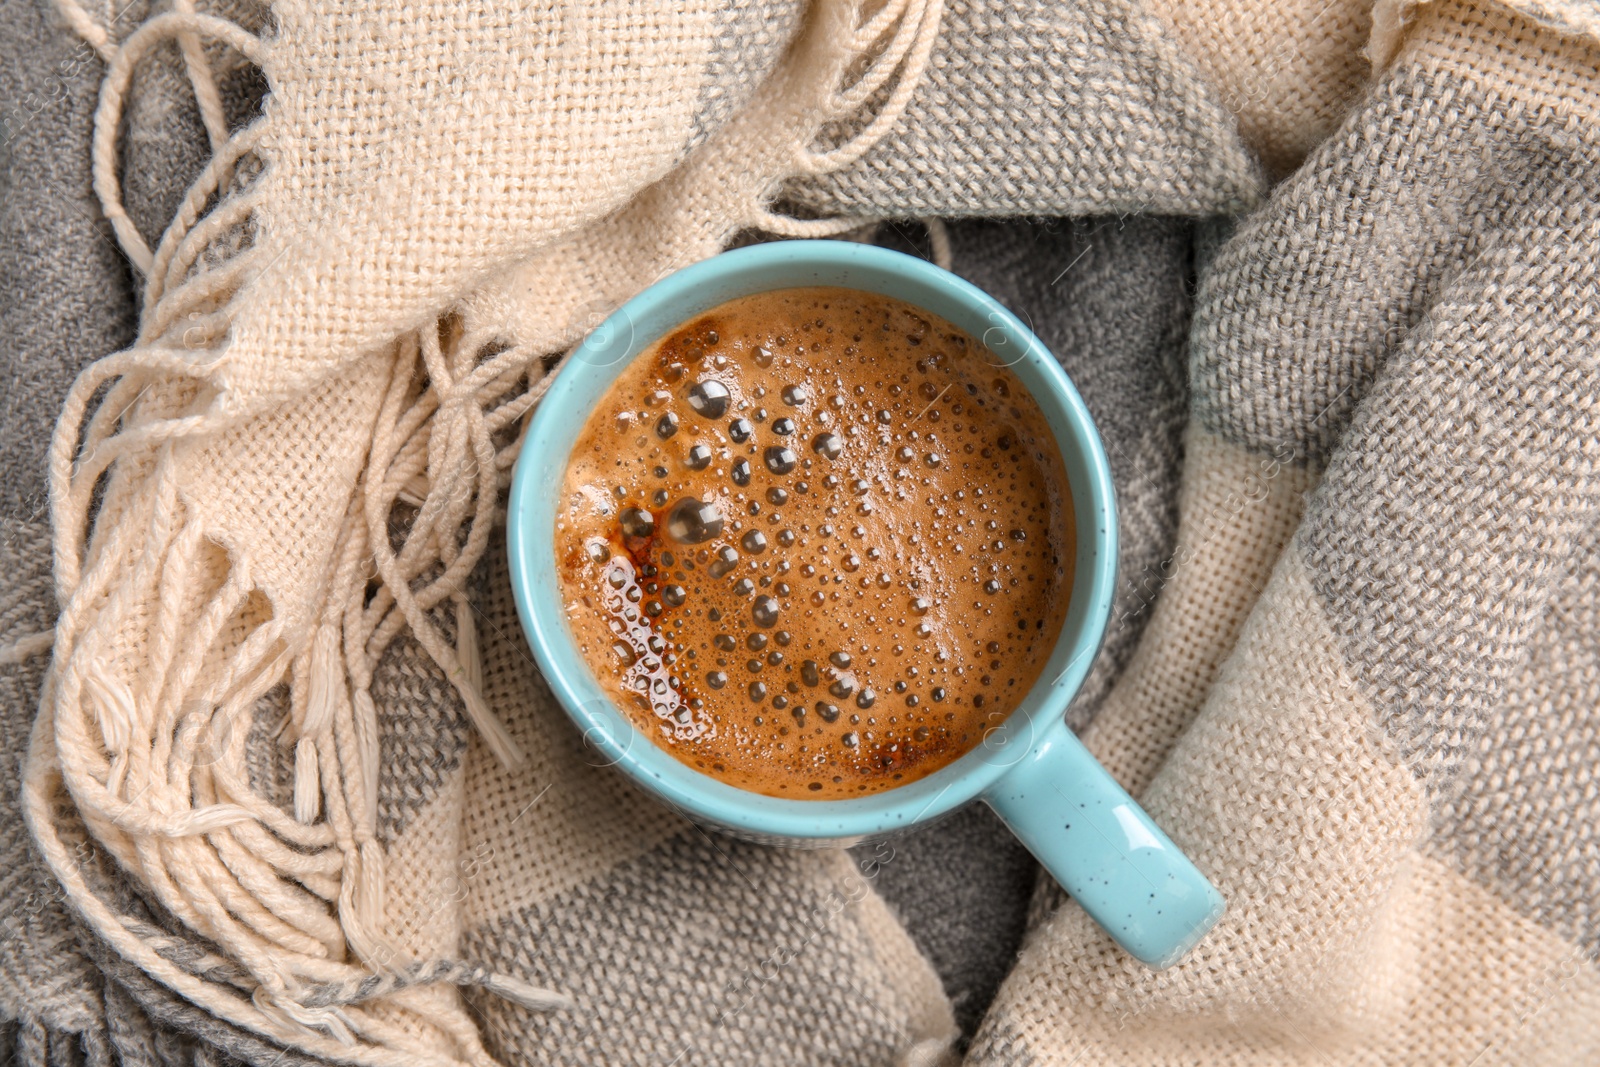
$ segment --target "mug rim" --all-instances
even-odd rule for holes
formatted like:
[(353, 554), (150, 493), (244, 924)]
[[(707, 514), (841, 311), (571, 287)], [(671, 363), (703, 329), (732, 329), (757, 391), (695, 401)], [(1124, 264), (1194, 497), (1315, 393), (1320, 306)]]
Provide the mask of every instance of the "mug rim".
[[(1064, 715), (1105, 639), (1118, 564), (1115, 498), (1108, 460), (1088, 408), (1052, 353), (1014, 314), (977, 286), (926, 261), (879, 247), (842, 241), (792, 240), (755, 245), (716, 255), (668, 274), (623, 304), (587, 336), (560, 370), (531, 417), (514, 470), (507, 515), (507, 546), (513, 595), (523, 630), (551, 692), (594, 750), (658, 799), (696, 819), (765, 838), (817, 841), (859, 838), (929, 822), (981, 796), (1032, 750), (1067, 729)], [(598, 402), (633, 359), (668, 333), (715, 306), (743, 295), (811, 285), (828, 285), (888, 295), (880, 289), (839, 280), (854, 275), (899, 276), (1000, 330), (1000, 345), (1017, 344), (1020, 352), (1006, 367), (1027, 363), (1024, 384), (1049, 420), (1058, 449), (1071, 472), (1075, 456), (1083, 465), (1083, 486), (1068, 474), (1078, 543), (1071, 601), (1046, 670), (1067, 652), (1070, 658), (1053, 680), (1043, 674), (999, 725), (988, 729), (979, 745), (939, 770), (904, 784), (844, 799), (794, 799), (768, 796), (728, 784), (681, 761), (647, 736), (604, 694), (566, 625), (563, 605), (551, 582), (538, 581), (541, 568), (554, 569), (553, 505), (549, 508), (551, 529), (530, 529), (542, 489), (560, 485), (575, 440)], [(660, 313), (765, 270), (817, 269), (817, 278), (756, 285), (675, 317)], [(640, 335), (634, 324), (653, 317), (667, 324)], [(949, 322), (950, 312), (907, 300)], [(575, 393), (595, 390), (593, 402), (577, 405)], [(1072, 439), (1063, 442), (1052, 407)], [(1085, 530), (1092, 548), (1085, 568)], [(988, 331), (978, 338), (993, 352)], [(1042, 390), (1031, 380), (1035, 375), (1049, 388)]]

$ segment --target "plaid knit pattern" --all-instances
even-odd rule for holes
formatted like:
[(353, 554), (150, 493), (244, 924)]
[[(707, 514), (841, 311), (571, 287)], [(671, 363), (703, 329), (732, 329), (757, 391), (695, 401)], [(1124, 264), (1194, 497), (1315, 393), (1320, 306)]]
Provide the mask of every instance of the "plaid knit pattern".
[[(801, 215), (948, 216), (953, 267), (1027, 318), (1077, 382), (1105, 437), (1119, 493), (1122, 554), (1112, 632), (1069, 721), (1226, 895), (1230, 912), (1187, 961), (1156, 975), (1125, 957), (981, 810), (853, 851), (789, 852), (712, 835), (644, 796), (587, 750), (538, 675), (514, 615), (499, 534), (465, 586), (488, 707), (529, 759), (511, 771), (489, 753), (457, 686), (413, 635), (390, 643), (372, 671), (387, 974), (309, 984), (303, 1004), (358, 1007), (383, 1041), (290, 1040), (216, 1004), (251, 1003), (258, 973), (152, 891), (153, 861), (113, 853), (58, 794), (53, 822), (93, 898), (184, 983), (156, 977), (72, 904), (27, 831), (20, 782), (49, 655), (0, 662), (0, 1047), (17, 1063), (316, 1065), (402, 1049), (406, 1062), (530, 1064), (988, 1064), (1581, 1063), (1600, 1059), (1600, 483), (1599, 246), (1599, 22), (1583, 4), (1473, 0), (1314, 6), (1104, 2), (1080, 7), (949, 2), (925, 72), (887, 136), (842, 169), (790, 179), (781, 198)], [(134, 341), (140, 296), (90, 188), (90, 126), (102, 71), (94, 52), (28, 0), (6, 0), (0, 265), (9, 338), (0, 427), (0, 649), (33, 640), (55, 620), (44, 450), (68, 384), (88, 362)], [(622, 123), (617, 188), (592, 188), (593, 234), (638, 233), (735, 130), (811, 25), (803, 4), (774, 1), (655, 12), (673, 32), (650, 137)], [(564, 344), (598, 286), (597, 308), (649, 280), (542, 244), (525, 217), (478, 240), (399, 212), (394, 231), (407, 248), (452, 248), (451, 278), (497, 274), (468, 315)], [(155, 242), (213, 150), (175, 47), (142, 65), (127, 105), (122, 192), (135, 228)], [(337, 880), (310, 866), (245, 919), (309, 956), (345, 957)], [(296, 813), (296, 698), (286, 683), (260, 697), (245, 744), (248, 787), (287, 819)], [(284, 452), (318, 486), (317, 454), (352, 466), (374, 416), (379, 378), (358, 361), (316, 387), (314, 403), (348, 413)], [(285, 32), (285, 55), (362, 42), (364, 76), (387, 79), (395, 41), (354, 16), (325, 38), (305, 4), (207, 8), (251, 32)], [(380, 344), (406, 316), (438, 315), (443, 261), (382, 287), (406, 312), (371, 314), (355, 332)], [(229, 126), (260, 122), (267, 85), (256, 67), (208, 44)], [(300, 499), (269, 522), (247, 483), (217, 491), (231, 526), (266, 541), (295, 534), (314, 504)], [(540, 277), (570, 321), (539, 325), (507, 294)], [(648, 43), (626, 19), (593, 39), (624, 70)], [(286, 288), (283, 338), (327, 339)], [(250, 431), (208, 456), (219, 470), (264, 454)], [(227, 830), (206, 837), (245, 882), (252, 872)], [(922, 252), (924, 230), (901, 222), (877, 240)], [(300, 128), (297, 146), (349, 145), (348, 131)], [(162, 11), (139, 3), (119, 16), (118, 39)], [(362, 184), (309, 150), (306, 173)], [(506, 993), (529, 987), (569, 998), (555, 1010)], [(444, 604), (429, 619), (455, 645), (460, 621)], [(825, 126), (823, 148), (861, 131), (848, 119)], [(293, 409), (260, 416), (263, 433), (297, 425)], [(677, 254), (665, 235), (631, 271)], [(423, 83), (384, 82), (386, 107)]]

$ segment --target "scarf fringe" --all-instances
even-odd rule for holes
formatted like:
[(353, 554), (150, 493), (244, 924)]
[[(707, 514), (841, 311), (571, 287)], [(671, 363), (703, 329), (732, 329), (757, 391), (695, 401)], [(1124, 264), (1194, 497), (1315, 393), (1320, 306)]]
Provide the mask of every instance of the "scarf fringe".
[[(108, 63), (93, 138), (94, 190), (123, 250), (144, 281), (143, 316), (135, 347), (92, 364), (71, 388), (50, 452), (57, 595), (62, 609), (56, 630), (3, 651), (14, 660), (55, 649), (23, 787), (31, 832), (79, 913), (101, 939), (180, 994), (232, 1023), (315, 1054), (380, 1065), (491, 1062), (468, 1024), (407, 990), (436, 981), (480, 987), (533, 1011), (571, 1010), (565, 994), (455, 963), (415, 964), (385, 936), (385, 852), (378, 838), (379, 730), (372, 675), (387, 646), (409, 632), (448, 678), (487, 749), (508, 768), (524, 755), (485, 701), (477, 629), (464, 585), (485, 551), (527, 416), (550, 383), (543, 351), (504, 343), (496, 330), (448, 315), (395, 341), (362, 474), (345, 510), (313, 625), (295, 633), (273, 614), (247, 555), (208, 539), (204, 514), (180, 494), (177, 448), (234, 426), (239, 416), (218, 414), (216, 369), (243, 293), (268, 265), (256, 240), (262, 122), (230, 133), (203, 41), (225, 46), (259, 67), (267, 45), (258, 37), (183, 0), (118, 43), (74, 0), (57, 0), (63, 15)], [(796, 236), (832, 235), (862, 226), (863, 218), (800, 220), (774, 214), (765, 204), (786, 177), (832, 171), (862, 157), (901, 115), (924, 71), (941, 20), (943, 0), (891, 0), (867, 18), (848, 0), (819, 0), (809, 32), (816, 36), (847, 21), (851, 77), (827, 89), (815, 124), (852, 118), (860, 131), (841, 144), (816, 152), (791, 129), (786, 164), (753, 200), (716, 225)], [(180, 49), (214, 153), (153, 250), (121, 205), (117, 146), (126, 96), (140, 62), (168, 41)], [(95, 841), (172, 916), (236, 965), (248, 988), (215, 981), (157, 950), (146, 929), (104, 902), (66, 840), (75, 815)], [(288, 681), (286, 741), (294, 743), (292, 802), (287, 813), (251, 788), (246, 745), (265, 695)], [(445, 1036), (456, 1051), (444, 1060), (418, 1047), (396, 1011)], [(790, 88), (840, 76), (827, 63), (788, 72)], [(792, 68), (839, 46), (814, 42), (784, 60)], [(398, 546), (391, 531), (398, 507), (411, 513)], [(105, 502), (92, 519), (96, 486), (105, 485)]]

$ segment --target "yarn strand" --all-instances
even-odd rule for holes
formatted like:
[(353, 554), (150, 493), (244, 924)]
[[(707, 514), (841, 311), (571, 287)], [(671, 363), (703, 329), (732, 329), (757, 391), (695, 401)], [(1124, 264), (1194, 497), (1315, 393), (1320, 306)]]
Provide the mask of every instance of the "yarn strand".
[[(290, 611), (273, 598), (273, 561), (228, 538), (183, 482), (186, 459), (260, 412), (226, 408), (229, 336), (266, 267), (260, 246), (272, 161), (261, 154), (271, 116), (230, 131), (215, 71), (219, 46), (260, 66), (267, 44), (237, 24), (180, 0), (118, 41), (74, 0), (56, 0), (65, 18), (107, 63), (91, 141), (94, 194), (144, 289), (135, 346), (95, 362), (71, 386), (48, 454), (58, 625), (0, 649), (0, 662), (53, 654), (22, 788), (28, 827), (77, 914), (111, 950), (217, 1018), (316, 1056), (369, 1065), (491, 1064), (467, 1013), (423, 989), (436, 983), (480, 989), (534, 1012), (578, 1010), (567, 994), (452, 960), (414, 960), (406, 953), (379, 816), (382, 714), (372, 688), (379, 663), (392, 642), (408, 633), (446, 679), (488, 753), (509, 768), (524, 755), (486, 698), (482, 647), (468, 582), (488, 549), (527, 419), (572, 351), (570, 335), (534, 342), (473, 321), (460, 307), (442, 307), (359, 358), (373, 390), (356, 431), (361, 463), (340, 483), (308, 596)], [(785, 178), (845, 166), (869, 150), (902, 114), (927, 63), (943, 0), (890, 0), (865, 18), (852, 0), (818, 0), (812, 35), (748, 107), (805, 116), (762, 143), (761, 181), (727, 191), (712, 167), (669, 175), (651, 195), (670, 196), (674, 181), (699, 181), (663, 246), (688, 255), (749, 225), (795, 235), (844, 234), (870, 219), (782, 219), (765, 206)], [(127, 101), (140, 65), (164, 44), (176, 46), (213, 153), (152, 249), (122, 203), (120, 144)], [(281, 744), (290, 769), (287, 799), (267, 792), (252, 773), (261, 744)], [(172, 929), (130, 915), (107, 894), (110, 879), (130, 878)], [(828, 119), (859, 132), (825, 152), (808, 146)], [(67, 845), (85, 833), (105, 871)]]

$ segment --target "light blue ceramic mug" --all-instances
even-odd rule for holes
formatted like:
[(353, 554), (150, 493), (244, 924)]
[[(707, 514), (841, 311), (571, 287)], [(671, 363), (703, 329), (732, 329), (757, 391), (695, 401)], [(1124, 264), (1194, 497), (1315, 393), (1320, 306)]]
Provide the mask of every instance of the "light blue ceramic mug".
[[(1077, 391), (1044, 345), (1004, 307), (973, 285), (924, 261), (871, 246), (829, 240), (768, 243), (723, 254), (674, 273), (637, 295), (592, 332), (557, 377), (531, 421), (514, 476), (507, 515), (510, 570), (521, 621), (551, 688), (592, 746), (644, 789), (699, 822), (739, 835), (784, 845), (846, 844), (930, 822), (978, 798), (989, 804), (1075, 900), (1128, 952), (1151, 967), (1166, 967), (1181, 958), (1215, 923), (1225, 908), (1219, 893), (1087, 751), (1065, 725), (1064, 712), (1101, 645), (1112, 603), (1117, 553), (1114, 492), (1103, 445)], [(1028, 387), (1048, 421), (1063, 456), (1078, 526), (1074, 587), (1059, 641), (1036, 686), (975, 750), (927, 777), (868, 796), (842, 800), (789, 800), (743, 791), (690, 768), (646, 737), (607, 699), (569, 633), (558, 585), (552, 537), (566, 462), (587, 417), (628, 362), (674, 328), (728, 300), (773, 289), (815, 285), (842, 286), (897, 298), (939, 315), (981, 342)]]

